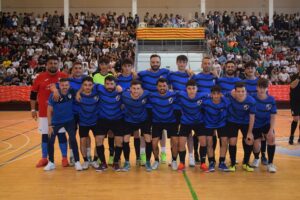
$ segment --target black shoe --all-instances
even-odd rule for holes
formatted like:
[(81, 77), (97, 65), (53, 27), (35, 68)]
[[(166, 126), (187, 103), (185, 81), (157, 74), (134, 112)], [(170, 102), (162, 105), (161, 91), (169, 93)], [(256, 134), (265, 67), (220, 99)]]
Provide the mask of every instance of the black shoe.
[(195, 162), (196, 164), (200, 164), (199, 154), (195, 153), (194, 154)]
[(289, 144), (291, 145), (295, 144), (294, 143), (293, 139), (294, 141), (294, 136), (290, 136), (289, 139)]

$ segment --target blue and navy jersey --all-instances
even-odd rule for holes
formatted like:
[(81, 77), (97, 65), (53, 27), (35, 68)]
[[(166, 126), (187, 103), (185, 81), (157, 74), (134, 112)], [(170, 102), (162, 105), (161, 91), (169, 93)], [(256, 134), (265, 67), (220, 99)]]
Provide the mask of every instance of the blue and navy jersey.
[(157, 90), (157, 88), (156, 83), (159, 78), (165, 78), (167, 79), (170, 72), (168, 69), (162, 68), (157, 71), (158, 72), (153, 72), (148, 70), (142, 71), (138, 73), (139, 80), (142, 82), (142, 86), (144, 90), (148, 90), (150, 92), (156, 92)]
[(228, 121), (231, 122), (239, 124), (249, 124), (250, 114), (254, 114), (256, 113), (256, 109), (255, 105), (256, 103), (254, 99), (254, 98), (249, 95), (248, 94), (246, 98), (243, 102), (239, 102), (230, 95), (229, 94), (228, 100), (229, 98), (228, 117)]
[(121, 93), (114, 91), (110, 92), (106, 90), (104, 86), (100, 84), (97, 84), (96, 87), (96, 91), (97, 91), (99, 95), (99, 100), (97, 116), (99, 120), (100, 119), (117, 120), (118, 120), (122, 118), (123, 116), (121, 108), (122, 103), (121, 98)]
[(68, 90), (70, 91), (65, 95), (60, 94), (61, 97), (60, 98), (57, 102), (53, 100), (53, 93), (50, 94), (48, 101), (48, 105), (52, 106), (53, 108), (53, 112), (51, 124), (55, 126), (55, 125), (62, 124), (66, 122), (70, 121), (74, 119), (74, 116), (72, 110), (72, 106), (74, 97), (74, 93), (72, 90)]
[(221, 100), (222, 101), (218, 104), (213, 103), (212, 98), (207, 98), (207, 99), (203, 101), (202, 108), (204, 116), (204, 123), (206, 128), (220, 128), (225, 126), (226, 125), (227, 117), (227, 109), (229, 104), (228, 100), (224, 97), (222, 97)]
[(81, 99), (79, 103), (78, 101), (79, 109), (79, 125), (82, 126), (92, 126), (96, 125), (97, 119), (97, 112), (99, 101), (99, 96), (97, 93), (93, 92), (89, 95), (86, 95), (82, 93), (81, 94)]
[(235, 87), (235, 85), (236, 83), (241, 81), (241, 79), (237, 77), (220, 77), (222, 78), (218, 78), (216, 83), (221, 87), (223, 95), (224, 94), (226, 94), (231, 92)]
[(257, 92), (257, 84), (258, 80), (257, 78), (253, 80), (248, 79), (244, 79), (243, 82), (245, 83), (246, 89), (248, 94), (252, 96), (256, 94)]
[(177, 71), (175, 72), (170, 72), (168, 77), (169, 83), (174, 91), (182, 91), (186, 90), (186, 84), (190, 78), (188, 74), (189, 73)]
[(271, 116), (272, 114), (276, 114), (277, 113), (277, 109), (276, 104), (274, 97), (270, 96), (269, 95), (266, 99), (262, 100), (257, 97), (257, 95), (254, 95), (254, 99), (256, 100), (256, 112), (255, 119), (254, 128), (260, 128), (268, 124), (270, 124)]
[[(82, 78), (70, 78), (68, 79), (70, 84), (70, 87), (76, 92), (81, 88), (82, 82), (82, 81), (85, 76), (80, 77)], [(73, 103), (73, 112), (74, 114), (78, 114), (79, 110), (79, 105), (78, 103), (74, 98)]]
[(176, 100), (176, 93), (171, 91), (166, 91), (168, 92), (164, 95), (163, 96), (158, 93), (160, 92), (151, 93), (149, 96), (149, 101), (148, 103), (150, 104), (152, 111), (152, 121), (155, 123), (172, 123), (176, 122), (176, 119), (174, 113), (175, 106)]
[(117, 78), (117, 85), (121, 86), (123, 90), (124, 91), (129, 90), (132, 79), (133, 81), (133, 76), (132, 74), (128, 76), (123, 76), (121, 73)]
[(192, 99), (188, 97), (188, 96), (187, 92), (183, 91), (180, 91), (178, 95), (178, 105), (180, 106), (182, 115), (181, 116), (181, 124), (190, 125), (194, 124), (198, 124), (203, 123), (203, 113), (201, 112), (202, 104), (203, 100), (208, 97), (207, 94), (199, 93), (196, 94), (195, 98)]
[(130, 92), (128, 91), (123, 92), (122, 97), (122, 102), (124, 106), (124, 110), (123, 111), (124, 115), (124, 119), (126, 122), (135, 123), (135, 124), (138, 123), (144, 122), (146, 121), (148, 117), (147, 112), (147, 106), (148, 102), (149, 92), (145, 90), (141, 96), (137, 99), (133, 99), (131, 96)]
[(198, 92), (203, 93), (209, 93), (211, 92), (211, 88), (215, 85), (215, 79), (216, 79), (212, 74), (208, 74), (200, 73), (191, 77), (191, 79), (195, 80), (197, 82)]

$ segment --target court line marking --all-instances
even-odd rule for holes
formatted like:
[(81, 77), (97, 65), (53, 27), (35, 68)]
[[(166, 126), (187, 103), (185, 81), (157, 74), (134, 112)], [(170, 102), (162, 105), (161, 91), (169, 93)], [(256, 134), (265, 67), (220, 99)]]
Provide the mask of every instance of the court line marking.
[(192, 186), (192, 185), (185, 171), (183, 171), (183, 175), (186, 183), (189, 189), (192, 196), (193, 200), (198, 200), (198, 197)]
[(7, 138), (3, 140), (1, 140), (2, 142), (5, 141), (9, 140), (18, 136), (23, 135), (32, 131), (38, 128), (36, 127), (35, 127), (31, 129), (21, 133), (15, 135)]
[(30, 139), (27, 135), (23, 134), (20, 135), (23, 135), (26, 139), (26, 140), (25, 144), (21, 146), (13, 151), (0, 155), (0, 158), (8, 155), (22, 149), (23, 148), (29, 144), (30, 140)]
[(0, 168), (6, 165), (16, 161), (19, 160), (26, 158), (40, 151), (40, 149), (26, 156), (22, 157), (21, 156), (34, 149), (40, 146), (40, 144), (38, 144), (34, 146), (29, 149), (28, 149), (20, 154), (19, 154), (12, 158), (0, 164)]
[(23, 120), (25, 121), (18, 122), (4, 126), (0, 127), (0, 129), (7, 128), (15, 125), (20, 124), (24, 122), (26, 122), (31, 120), (33, 119), (29, 119), (27, 120)]
[(4, 141), (0, 141), (3, 143), (9, 146), (7, 148), (0, 151), (0, 153), (1, 153), (10, 149), (13, 145), (10, 143)]

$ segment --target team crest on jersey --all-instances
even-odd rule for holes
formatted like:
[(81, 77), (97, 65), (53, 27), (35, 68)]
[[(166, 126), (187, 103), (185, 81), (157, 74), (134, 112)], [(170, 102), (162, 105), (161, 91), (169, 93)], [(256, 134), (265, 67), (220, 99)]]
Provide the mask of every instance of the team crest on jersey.
[(100, 100), (99, 99), (99, 96), (95, 96), (94, 99), (96, 101)]
[(143, 99), (142, 102), (142, 104), (146, 104), (147, 100), (148, 99)]
[(243, 109), (244, 107), (244, 110), (248, 110), (249, 109), (249, 105), (244, 105)]
[(266, 106), (266, 110), (269, 110), (267, 111), (271, 110), (272, 106), (271, 104), (267, 104)]
[(117, 100), (115, 101), (120, 101), (120, 95), (117, 95), (115, 99)]
[(68, 94), (68, 99), (71, 99), (72, 97), (72, 95), (70, 94)]
[(173, 99), (172, 97), (168, 99), (170, 105), (171, 104), (172, 104), (174, 100)]
[(201, 105), (202, 104), (202, 100), (198, 100), (197, 103), (197, 105)]

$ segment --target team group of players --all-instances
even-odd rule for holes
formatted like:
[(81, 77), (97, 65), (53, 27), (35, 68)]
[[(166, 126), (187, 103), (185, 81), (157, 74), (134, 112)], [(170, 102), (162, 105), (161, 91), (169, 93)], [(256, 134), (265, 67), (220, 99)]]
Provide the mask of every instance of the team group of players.
[[(209, 57), (204, 57), (202, 63), (202, 73), (196, 74), (187, 69), (188, 61), (187, 57), (183, 55), (177, 57), (178, 71), (173, 72), (160, 67), (161, 57), (155, 54), (150, 57), (150, 69), (137, 73), (133, 72), (133, 64), (131, 60), (125, 59), (122, 64), (122, 73), (114, 76), (108, 70), (108, 59), (102, 58), (99, 62), (99, 72), (90, 77), (84, 76), (81, 62), (74, 63), (70, 77), (58, 71), (58, 61), (56, 57), (49, 57), (47, 64), (47, 71), (38, 76), (32, 87), (31, 100), (32, 116), (37, 119), (37, 113), (35, 109), (36, 99), (39, 104), (39, 128), (42, 134), (42, 159), (38, 162), (37, 167), (43, 167), (47, 171), (55, 169), (54, 158), (54, 142), (57, 134), (62, 154), (62, 166), (75, 165), (76, 170), (88, 169), (91, 164), (98, 171), (105, 171), (110, 163), (115, 171), (130, 171), (130, 136), (134, 136), (134, 144), (137, 164), (145, 165), (147, 171), (157, 170), (160, 164), (166, 162), (165, 151), (165, 131), (170, 141), (172, 159), (170, 163), (172, 170), (185, 170), (186, 150), (186, 144), (189, 150), (189, 166), (195, 166), (193, 158), (200, 164), (200, 168), (206, 172), (215, 172), (215, 150), (218, 136), (220, 147), (218, 169), (225, 172), (235, 172), (237, 164), (236, 158), (238, 134), (241, 130), (244, 155), (242, 165), (243, 169), (249, 172), (253, 172), (260, 162), (259, 156), (261, 149), (267, 149), (268, 160), (262, 152), (262, 160), (269, 172), (277, 172), (273, 162), (275, 151), (275, 136), (274, 127), (277, 110), (274, 98), (268, 95), (268, 80), (256, 78), (256, 63), (250, 62), (245, 64), (245, 81), (235, 76), (237, 67), (233, 61), (228, 61), (225, 65), (224, 77), (217, 77), (211, 66), (211, 61)], [(80, 142), (80, 151), (84, 160), (82, 165), (79, 161), (79, 152), (76, 137), (77, 126), (79, 130)], [(91, 157), (90, 130), (95, 138), (95, 151), (93, 160)], [(106, 136), (108, 140), (110, 157), (106, 162), (104, 143)], [(67, 158), (67, 141), (65, 132), (68, 132), (70, 149), (70, 164)], [(229, 152), (230, 162), (227, 167), (225, 160), (227, 151)], [(120, 166), (120, 159), (122, 152), (124, 156), (124, 166)], [(249, 165), (249, 161), (253, 152), (255, 160)], [(158, 147), (161, 140), (161, 155)], [(152, 153), (155, 161), (151, 164)], [(208, 167), (205, 163), (208, 156)]]

